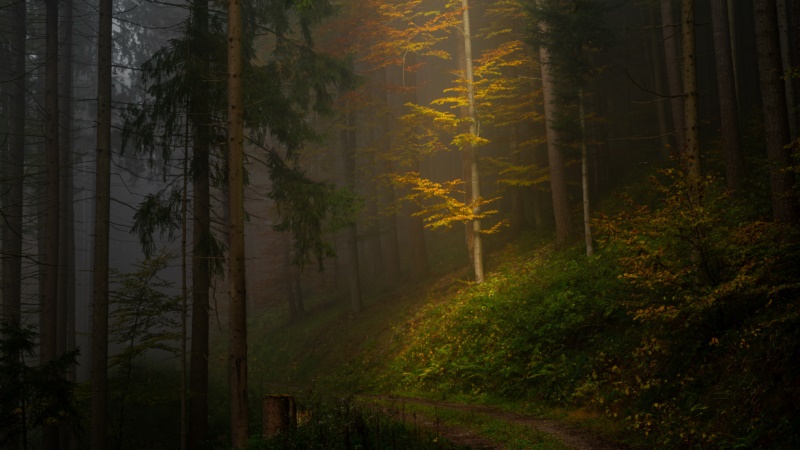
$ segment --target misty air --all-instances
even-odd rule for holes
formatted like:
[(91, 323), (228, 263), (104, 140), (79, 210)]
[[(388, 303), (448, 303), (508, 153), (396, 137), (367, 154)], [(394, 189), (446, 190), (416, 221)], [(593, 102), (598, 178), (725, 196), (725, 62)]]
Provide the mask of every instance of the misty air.
[(800, 3), (781, 0), (3, 0), (0, 17), (0, 450), (432, 449), (504, 449), (800, 448), (800, 114)]

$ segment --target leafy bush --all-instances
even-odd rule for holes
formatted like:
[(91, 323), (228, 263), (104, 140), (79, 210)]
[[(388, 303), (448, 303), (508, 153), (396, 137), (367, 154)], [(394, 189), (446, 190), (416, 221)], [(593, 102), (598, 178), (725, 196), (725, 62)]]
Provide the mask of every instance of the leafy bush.
[(568, 252), (524, 251), (524, 243), (507, 249), (504, 264), (481, 285), (465, 285), (452, 297), (433, 298), (410, 321), (396, 329), (399, 350), (384, 380), (397, 390), (427, 396), (496, 396), (561, 407), (589, 406), (624, 424), (643, 446), (663, 448), (731, 448), (768, 447), (791, 448), (800, 446), (800, 419), (793, 409), (800, 400), (800, 312), (800, 279), (800, 232), (794, 228), (759, 220), (757, 214), (728, 196), (713, 178), (690, 181), (673, 169), (652, 178), (653, 194), (645, 205), (630, 201), (616, 214), (602, 217), (595, 223), (600, 250), (595, 258), (585, 258), (578, 249)]

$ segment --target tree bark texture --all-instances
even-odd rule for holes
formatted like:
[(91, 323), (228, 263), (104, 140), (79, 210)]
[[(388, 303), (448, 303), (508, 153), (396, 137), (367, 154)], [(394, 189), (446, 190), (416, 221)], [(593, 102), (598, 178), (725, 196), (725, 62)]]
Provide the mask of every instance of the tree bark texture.
[(582, 197), (584, 236), (586, 255), (591, 257), (594, 253), (591, 225), (590, 190), (589, 163), (586, 139), (586, 134), (585, 115), (583, 90), (581, 88), (578, 94), (581, 135), (581, 175)]
[(728, 10), (727, 0), (711, 0), (714, 44), (721, 124), (721, 134), (723, 146), (727, 190), (731, 192), (738, 190), (744, 176), (744, 160), (741, 148), (741, 141), (739, 131), (739, 116), (734, 77), (734, 69), (731, 50), (731, 38), (729, 29)]
[[(60, 177), (58, 84), (59, 22), (58, 16), (59, 8), (58, 0), (47, 0), (45, 3), (46, 11), (45, 100), (45, 164), (46, 176), (45, 199), (45, 225), (43, 269), (43, 289), (41, 293), (40, 356), (41, 363), (45, 364), (58, 358), (58, 313), (59, 297), (58, 293), (60, 202)], [(43, 448), (48, 449), (58, 449), (58, 427), (52, 424), (43, 426)]]
[(698, 101), (696, 55), (695, 30), (695, 9), (694, 0), (682, 0), (682, 47), (683, 91), (685, 96), (684, 105), (685, 111), (684, 115), (685, 121), (685, 142), (681, 159), (689, 176), (699, 181), (702, 173), (698, 137)]
[(243, 165), (243, 131), (242, 50), (242, 9), (240, 0), (227, 0), (228, 20), (228, 168), (229, 222), (228, 226), (229, 246), (229, 296), (230, 336), (229, 359), (230, 405), (230, 418), (232, 446), (237, 449), (245, 448), (249, 437), (247, 395), (247, 344), (244, 224)]
[(788, 147), (790, 136), (784, 87), (782, 77), (782, 70), (777, 29), (777, 16), (775, 0), (753, 0), (758, 64), (764, 115), (765, 141), (770, 167), (771, 200), (774, 218), (778, 222), (797, 224), (800, 219), (800, 209), (794, 188), (795, 182), (795, 174), (791, 169), (793, 162), (791, 153), (794, 146)]
[[(478, 137), (478, 119), (475, 104), (474, 82), (472, 48), (472, 41), (470, 25), (470, 9), (468, 0), (462, 0), (463, 17), (462, 22), (462, 28), (464, 43), (464, 66), (466, 78), (468, 105), (468, 111), (470, 122), (470, 134)], [(472, 214), (477, 215), (481, 213), (479, 204), (480, 198), (480, 177), (478, 165), (477, 150), (473, 144), (468, 143), (465, 150), (470, 168), (470, 201), (473, 206)], [(475, 217), (471, 223), (471, 236), (472, 240), (471, 255), (476, 283), (482, 283), (484, 279), (483, 256), (483, 249), (481, 235), (481, 220)]]
[(112, 9), (112, 0), (101, 0), (99, 4), (98, 69), (97, 134), (95, 212), (94, 228), (95, 232), (93, 270), (93, 294), (91, 351), (91, 450), (102, 450), (107, 448), (107, 440), (106, 431), (108, 427), (107, 415), (108, 367), (108, 298), (110, 206), (111, 119)]
[[(0, 289), (2, 293), (2, 319), (15, 328), (19, 328), (21, 324), (22, 262), (22, 240), (23, 188), (25, 180), (24, 168), (25, 138), (25, 108), (26, 96), (25, 81), (27, 2), (23, 0), (14, 3), (8, 10), (10, 30), (8, 54), (8, 77), (11, 81), (3, 87), (8, 90), (9, 110), (8, 147), (0, 166), (0, 179), (4, 180), (2, 184), (2, 209), (4, 217), (4, 223), (2, 235), (2, 278), (0, 278)], [(9, 397), (9, 403), (0, 405), (6, 411), (16, 410), (20, 403), (20, 398), (15, 395)], [(15, 436), (0, 436), (6, 438), (7, 449), (16, 450), (19, 446), (19, 439)], [(7, 355), (10, 360), (19, 360), (19, 353)]]
[(546, 123), (546, 136), (552, 200), (556, 231), (556, 244), (560, 246), (565, 245), (572, 232), (572, 225), (570, 220), (569, 205), (563, 155), (558, 147), (559, 136), (554, 124), (556, 114), (555, 93), (555, 87), (549, 67), (549, 50), (545, 47), (539, 47), (542, 84), (543, 101)]
[[(59, 265), (57, 329), (57, 352), (58, 356), (75, 349), (75, 251), (74, 228), (73, 187), (72, 113), (73, 79), (73, 42), (72, 38), (73, 6), (72, 0), (63, 0), (61, 16), (61, 45), (59, 57), (59, 121), (60, 125), (59, 136), (60, 166), (60, 210)], [(61, 426), (59, 432), (59, 446), (64, 449), (69, 449), (72, 436), (69, 427)], [(71, 381), (75, 381), (75, 367), (73, 364), (64, 375)]]

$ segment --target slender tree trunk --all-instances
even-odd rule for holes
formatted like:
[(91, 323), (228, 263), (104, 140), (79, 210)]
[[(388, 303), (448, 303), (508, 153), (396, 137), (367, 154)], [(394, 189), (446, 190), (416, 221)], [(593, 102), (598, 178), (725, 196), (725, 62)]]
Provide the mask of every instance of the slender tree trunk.
[[(464, 65), (467, 85), (468, 109), (470, 121), (470, 135), (478, 137), (478, 119), (475, 104), (474, 82), (472, 48), (472, 41), (470, 25), (470, 14), (469, 0), (462, 0), (463, 17), (462, 21), (465, 61)], [(470, 201), (473, 206), (472, 214), (478, 216), (481, 212), (479, 204), (480, 200), (480, 179), (478, 165), (477, 151), (474, 145), (470, 143), (465, 150), (467, 152), (470, 165), (470, 190), (471, 196)], [(472, 221), (472, 259), (476, 283), (482, 283), (484, 280), (483, 253), (481, 233), (481, 220), (475, 217)]]
[[(472, 203), (472, 165), (474, 154), (472, 150), (472, 146), (465, 146), (461, 153), (463, 185), (464, 186), (463, 201), (466, 205)], [(475, 241), (475, 236), (472, 221), (464, 223), (465, 239), (469, 260), (469, 266), (468, 270), (474, 274), (475, 270), (475, 253), (474, 249)], [(466, 40), (463, 35), (456, 45), (458, 70), (464, 71), (466, 79), (466, 69), (467, 65), (466, 52)], [(461, 117), (471, 120), (469, 102), (459, 106), (459, 113)]]
[(798, 138), (798, 112), (796, 106), (796, 94), (794, 90), (794, 81), (792, 77), (785, 75), (788, 74), (792, 66), (791, 49), (791, 44), (786, 0), (776, 0), (779, 38), (781, 59), (782, 63), (782, 71), (784, 75), (784, 85), (786, 99), (789, 124), (790, 136), (793, 141)]
[(555, 87), (549, 65), (549, 50), (545, 47), (540, 47), (540, 63), (542, 79), (542, 86), (546, 125), (546, 135), (550, 173), (551, 191), (556, 230), (556, 242), (558, 246), (565, 245), (572, 232), (572, 226), (570, 221), (569, 206), (563, 156), (557, 144), (559, 140), (558, 133), (554, 126), (554, 122), (556, 114), (555, 93)]
[(677, 48), (678, 38), (680, 34), (678, 25), (674, 21), (674, 17), (672, 5), (672, 0), (661, 0), (661, 11), (662, 33), (669, 91), (673, 122), (675, 133), (675, 141), (679, 147), (677, 151), (682, 154), (685, 141), (685, 137), (684, 133), (686, 126), (685, 121), (684, 92), (681, 87), (681, 78), (680, 61), (677, 52)]
[[(59, 298), (58, 291), (60, 203), (59, 131), (58, 126), (59, 117), (58, 110), (58, 57), (59, 47), (58, 0), (49, 0), (45, 2), (46, 10), (45, 98), (45, 159), (46, 171), (44, 265), (43, 292), (41, 292), (41, 314), (42, 320), (40, 327), (41, 363), (45, 364), (54, 360), (58, 357), (57, 351), (58, 313)], [(58, 426), (46, 424), (43, 428), (43, 448), (48, 449), (58, 449)]]
[(4, 219), (2, 238), (2, 300), (4, 319), (17, 328), (21, 325), (22, 231), (25, 137), (25, 115), (26, 91), (25, 87), (26, 35), (27, 9), (26, 0), (15, 2), (10, 11), (11, 32), (10, 41), (10, 77), (12, 81), (8, 83), (9, 95), (9, 131), (7, 159), (2, 162), (3, 196), (2, 208)]
[[(651, 35), (650, 44), (650, 60), (652, 65), (654, 86), (656, 87), (656, 92), (663, 92), (665, 87), (662, 70), (663, 66), (659, 62), (663, 63), (664, 59), (659, 51), (658, 40), (657, 34), (654, 30), (654, 35)], [(663, 101), (656, 102), (656, 109), (659, 127), (660, 145), (660, 155), (662, 159), (668, 160), (670, 155), (669, 148), (671, 140), (668, 135), (669, 131), (669, 127), (667, 123), (667, 115), (665, 105)], [(649, 22), (655, 31), (657, 25), (656, 12), (651, 3), (647, 5), (647, 10), (649, 14)]]
[(210, 275), (209, 264), (210, 214), (209, 162), (210, 140), (209, 128), (211, 123), (208, 103), (209, 63), (207, 54), (208, 42), (208, 0), (194, 0), (192, 14), (192, 33), (194, 34), (190, 57), (193, 67), (200, 79), (192, 93), (191, 120), (193, 140), (191, 173), (193, 193), (192, 268), (192, 312), (188, 412), (187, 449), (206, 448), (208, 440), (208, 365), (209, 343), (209, 297)]
[[(59, 91), (61, 94), (59, 103), (60, 121), (59, 145), (61, 154), (60, 199), (59, 277), (58, 336), (58, 345), (57, 354), (61, 355), (75, 348), (75, 276), (73, 186), (72, 115), (73, 78), (72, 67), (73, 51), (72, 28), (73, 4), (72, 0), (64, 0), (62, 5), (61, 28), (62, 36), (59, 73), (60, 81)], [(69, 427), (61, 425), (60, 430), (60, 447), (67, 450), (71, 447), (71, 432)], [(75, 382), (75, 365), (69, 367), (64, 376)]]
[(774, 217), (777, 222), (797, 224), (800, 219), (800, 211), (797, 195), (794, 191), (795, 175), (791, 169), (793, 165), (792, 152), (795, 146), (788, 147), (790, 136), (784, 87), (782, 79), (782, 70), (777, 30), (777, 14), (774, 0), (754, 0), (754, 12), (757, 52), (765, 127), (765, 140), (770, 166), (771, 199)]
[(93, 287), (91, 375), (91, 450), (102, 450), (107, 448), (107, 435), (108, 423), (107, 416), (108, 366), (108, 326), (109, 298), (108, 285), (109, 263), (110, 201), (111, 124), (112, 4), (112, 0), (101, 0), (99, 4), (98, 66), (97, 134), (95, 212), (94, 228), (95, 232), (93, 270)]
[(581, 134), (581, 167), (583, 218), (586, 255), (591, 256), (594, 254), (591, 224), (590, 192), (589, 187), (590, 183), (589, 176), (589, 168), (587, 147), (586, 140), (585, 111), (584, 112), (583, 90), (579, 89), (578, 97)]
[(228, 227), (229, 245), (229, 254), (230, 340), (229, 372), (230, 394), (230, 415), (232, 446), (237, 449), (245, 448), (249, 437), (247, 399), (247, 343), (244, 226), (243, 169), (243, 135), (244, 129), (242, 79), (242, 13), (240, 0), (228, 0), (227, 6), (228, 14), (228, 155), (229, 223)]
[(727, 0), (727, 5), (730, 41), (731, 58), (733, 69), (733, 74), (734, 86), (736, 94), (735, 98), (737, 105), (741, 105), (741, 96), (739, 84), (739, 79), (737, 59), (737, 53), (736, 42), (737, 28), (735, 18), (735, 6), (736, 0)]
[[(21, 325), (22, 251), (22, 231), (25, 131), (25, 104), (26, 100), (25, 79), (27, 2), (23, 0), (14, 3), (9, 10), (9, 22), (11, 29), (9, 48), (9, 73), (11, 82), (6, 85), (9, 91), (9, 134), (7, 152), (0, 168), (2, 182), (2, 209), (5, 221), (2, 230), (2, 278), (0, 278), (0, 289), (2, 297), (3, 320), (17, 330)], [(13, 411), (20, 407), (20, 399), (17, 394), (9, 398), (9, 403), (0, 405), (5, 411)], [(18, 450), (20, 440), (15, 436), (9, 436), (6, 441), (8, 450)], [(20, 354), (10, 354), (9, 358), (16, 361), (20, 359)]]
[(181, 375), (181, 393), (180, 446), (181, 450), (187, 450), (188, 434), (188, 402), (187, 351), (188, 329), (188, 299), (187, 254), (188, 220), (189, 152), (189, 117), (187, 116), (185, 124), (184, 149), (182, 184), (181, 217), (181, 326), (180, 353)]
[(686, 140), (682, 154), (682, 161), (690, 177), (698, 181), (702, 174), (698, 136), (698, 101), (695, 41), (695, 13), (694, 0), (682, 0), (682, 18), (683, 70), (683, 90), (685, 94), (684, 109), (685, 124), (686, 128), (685, 136)]
[(739, 126), (738, 105), (736, 101), (736, 91), (734, 79), (734, 71), (731, 53), (727, 0), (711, 0), (718, 92), (720, 105), (721, 129), (726, 175), (726, 187), (731, 193), (739, 188), (744, 175), (744, 160), (741, 149)]

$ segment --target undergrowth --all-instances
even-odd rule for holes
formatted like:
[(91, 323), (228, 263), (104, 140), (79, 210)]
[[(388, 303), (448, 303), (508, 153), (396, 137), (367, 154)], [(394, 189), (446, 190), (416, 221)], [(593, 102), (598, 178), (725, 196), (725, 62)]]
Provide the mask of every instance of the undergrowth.
[(573, 408), (589, 407), (624, 425), (633, 443), (648, 447), (759, 448), (794, 448), (800, 446), (800, 420), (793, 410), (800, 397), (800, 316), (798, 312), (800, 241), (797, 230), (753, 217), (719, 190), (711, 177), (691, 186), (680, 173), (667, 171), (652, 180), (658, 198), (653, 207), (630, 202), (617, 213), (595, 221), (601, 251), (588, 259), (577, 249), (548, 254), (518, 246), (507, 248), (503, 263), (484, 284), (466, 286), (449, 297), (431, 297), (414, 317), (395, 329), (398, 352), (381, 378), (384, 390), (434, 397), (522, 399), (535, 404)]
[(300, 402), (297, 427), (287, 432), (267, 439), (257, 438), (253, 439), (247, 449), (251, 450), (288, 449), (319, 449), (330, 450), (363, 449), (430, 449), (445, 450), (462, 448), (443, 439), (432, 431), (417, 426), (402, 419), (394, 418), (374, 408), (367, 408), (349, 398), (325, 398), (313, 397)]

